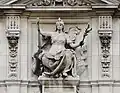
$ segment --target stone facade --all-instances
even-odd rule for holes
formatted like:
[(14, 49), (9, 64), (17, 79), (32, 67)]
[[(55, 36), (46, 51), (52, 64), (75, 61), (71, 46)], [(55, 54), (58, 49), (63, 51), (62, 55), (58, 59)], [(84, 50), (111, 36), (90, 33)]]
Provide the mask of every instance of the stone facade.
[(77, 0), (75, 2), (71, 2), (75, 0), (69, 0), (67, 3), (62, 0), (61, 1), (60, 5), (55, 1), (49, 4), (49, 2), (53, 0), (47, 0), (48, 2), (44, 3), (38, 2), (40, 0), (0, 0), (0, 10), (1, 8), (0, 15), (0, 61), (1, 59), (0, 66), (0, 89), (1, 93), (40, 93), (40, 87), (38, 83), (38, 77), (34, 75), (31, 69), (33, 64), (32, 59), (33, 54), (37, 51), (38, 47), (37, 46), (37, 34), (38, 36), (36, 23), (39, 16), (40, 21), (40, 28), (44, 31), (55, 31), (55, 23), (59, 16), (64, 20), (65, 25), (65, 30), (72, 26), (78, 26), (84, 31), (88, 23), (92, 28), (92, 30), (86, 39), (85, 42), (87, 46), (87, 57), (85, 61), (87, 65), (86, 67), (81, 66), (78, 72), (80, 72), (80, 84), (78, 88), (78, 93), (118, 93), (120, 90), (120, 61), (119, 63), (120, 55), (120, 50), (119, 52), (120, 44), (120, 19), (120, 15), (119, 0), (82, 0), (78, 4)]

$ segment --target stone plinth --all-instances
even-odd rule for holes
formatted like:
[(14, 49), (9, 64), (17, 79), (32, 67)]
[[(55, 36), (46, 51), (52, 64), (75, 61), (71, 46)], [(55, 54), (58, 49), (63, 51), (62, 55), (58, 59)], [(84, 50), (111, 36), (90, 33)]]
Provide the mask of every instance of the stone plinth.
[(60, 78), (48, 78), (40, 76), (38, 79), (39, 82), (42, 86), (42, 93), (76, 93), (76, 87), (79, 83), (79, 77), (74, 77)]

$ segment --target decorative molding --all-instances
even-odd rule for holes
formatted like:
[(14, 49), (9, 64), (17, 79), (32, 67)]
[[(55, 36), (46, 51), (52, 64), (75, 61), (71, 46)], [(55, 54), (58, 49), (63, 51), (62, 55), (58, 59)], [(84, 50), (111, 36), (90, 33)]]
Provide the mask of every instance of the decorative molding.
[(33, 6), (35, 7), (31, 6), (28, 6), (26, 9), (26, 11), (33, 11), (31, 12), (36, 11), (43, 11), (41, 12), (46, 11), (44, 12), (48, 11), (46, 12), (57, 11), (91, 11), (92, 10), (91, 6), (75, 6), (71, 8), (72, 7), (66, 6), (61, 6), (63, 7), (59, 6), (55, 6), (57, 7), (52, 6), (46, 7), (42, 8), (44, 7)]
[(29, 5), (31, 6), (76, 6), (89, 5), (94, 4), (92, 2), (83, 0), (40, 0), (42, 1), (32, 3), (32, 4)]
[[(91, 80), (87, 81), (80, 81), (79, 86), (82, 87), (90, 87), (93, 86), (91, 87), (105, 86), (111, 86), (120, 87), (120, 80), (96, 80), (92, 81), (94, 80)], [(35, 88), (35, 86), (38, 87), (39, 85), (38, 81), (36, 80), (33, 81), (29, 80), (31, 81), (27, 80), (12, 80), (14, 81), (10, 80), (1, 80), (0, 82), (0, 86), (13, 85), (19, 85), (23, 86), (26, 85), (30, 87), (34, 86)]]
[(8, 61), (9, 59), (8, 68), (8, 78), (11, 79), (17, 79), (18, 75), (18, 59), (17, 55), (18, 51), (17, 53), (18, 49), (18, 40), (20, 36), (20, 17), (18, 16), (7, 16), (6, 19), (6, 30), (7, 28), (6, 35), (8, 40), (9, 48), (9, 57)]
[(26, 4), (16, 5), (18, 4), (15, 4), (11, 5), (0, 5), (0, 9), (13, 9), (24, 10), (26, 8), (25, 5)]
[(8, 2), (7, 1), (6, 5), (9, 5), (18, 1), (19, 0), (12, 0)]
[(110, 16), (99, 16), (99, 30), (112, 30), (112, 17)]
[[(102, 8), (106, 9), (117, 9), (119, 4), (111, 4), (113, 5), (105, 4), (101, 4), (103, 5), (97, 4), (93, 4), (92, 7), (94, 9), (104, 9)], [(103, 13), (103, 10), (102, 11)], [(111, 10), (111, 11), (112, 11), (113, 10)]]
[[(12, 36), (7, 36), (8, 41), (9, 45), (9, 64), (8, 62), (9, 66), (8, 69), (9, 67), (8, 77), (13, 77), (11, 78), (17, 77), (18, 61), (17, 58), (17, 53), (18, 45), (17, 47), (19, 37), (15, 36), (14, 35), (10, 33), (11, 35)], [(15, 32), (15, 34), (16, 34), (16, 33)]]
[[(77, 4), (77, 0), (69, 0), (67, 1), (68, 5), (73, 6), (75, 6)], [(82, 2), (81, 3), (82, 5)], [(80, 4), (79, 3), (79, 5), (80, 5)]]
[(101, 1), (106, 3), (109, 4), (113, 4), (113, 3), (107, 0), (101, 0)]
[(110, 71), (109, 73), (110, 69), (111, 62), (110, 49), (110, 44), (112, 36), (112, 31), (110, 32), (106, 32), (106, 33), (99, 31), (99, 36), (101, 43), (101, 47), (102, 51), (101, 56), (102, 54), (101, 59), (102, 73), (103, 78), (105, 76), (110, 77)]
[(110, 69), (111, 61), (110, 50), (110, 46), (112, 35), (112, 17), (110, 16), (99, 16), (99, 31), (98, 32), (101, 43), (101, 50), (102, 48), (101, 57), (101, 61), (102, 73), (102, 77), (110, 77)]
[[(50, 4), (51, 1), (52, 3), (56, 1), (60, 1), (59, 2), (63, 1), (67, 2), (67, 0), (1, 0), (0, 3), (1, 4), (7, 5), (16, 4), (26, 4), (26, 5), (38, 2), (39, 5), (41, 2), (46, 3), (45, 6)], [(116, 0), (72, 0), (68, 0), (68, 3), (70, 1), (70, 3), (72, 3), (76, 1), (80, 3), (80, 4), (84, 3), (82, 4), (91, 3), (97, 4), (95, 3), (100, 4), (115, 4), (120, 2), (120, 1)]]

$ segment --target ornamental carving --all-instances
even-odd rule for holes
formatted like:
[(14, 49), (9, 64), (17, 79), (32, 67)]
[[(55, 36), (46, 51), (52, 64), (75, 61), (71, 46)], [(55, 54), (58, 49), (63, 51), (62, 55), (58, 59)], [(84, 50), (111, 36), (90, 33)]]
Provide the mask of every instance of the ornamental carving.
[(11, 37), (7, 37), (8, 39), (9, 47), (10, 53), (9, 51), (10, 57), (15, 58), (17, 55), (17, 50), (18, 46), (17, 48), (18, 40), (20, 38), (12, 36)]
[(101, 55), (101, 59), (102, 73), (103, 71), (102, 76), (105, 76), (110, 77), (109, 73), (110, 69), (111, 58), (110, 51), (110, 44), (112, 36), (112, 31), (107, 31), (109, 32), (105, 31), (99, 31), (99, 36), (101, 43), (101, 47), (102, 51)]
[(9, 50), (9, 55), (8, 59), (9, 57), (8, 61), (9, 65), (8, 63), (8, 78), (11, 79), (16, 79), (18, 76), (18, 55), (17, 57), (18, 53), (17, 55), (18, 51), (18, 42), (20, 34), (19, 25), (19, 16), (8, 16), (7, 18), (7, 22), (5, 23), (7, 23), (6, 27), (7, 25), (6, 37), (7, 35)]
[(9, 67), (8, 76), (10, 78), (17, 78), (18, 62), (17, 56), (18, 48), (18, 41), (19, 37), (14, 35), (19, 33), (12, 34), (14, 33), (7, 32), (7, 36), (9, 47), (9, 62), (8, 69)]
[(51, 4), (51, 0), (41, 0), (39, 4), (37, 5), (49, 6)]
[(101, 63), (102, 71), (101, 69), (102, 73), (102, 77), (110, 77), (110, 71), (111, 67), (110, 69), (111, 62), (110, 47), (111, 40), (112, 36), (112, 17), (110, 16), (99, 16), (99, 31), (98, 32), (101, 44), (101, 51), (102, 49), (101, 54)]
[(92, 3), (88, 2), (84, 1), (86, 0), (41, 0), (38, 2), (36, 2), (32, 4), (29, 5), (34, 6), (76, 6), (89, 5)]
[(73, 6), (77, 4), (77, 1), (75, 0), (68, 0), (68, 4), (72, 6)]

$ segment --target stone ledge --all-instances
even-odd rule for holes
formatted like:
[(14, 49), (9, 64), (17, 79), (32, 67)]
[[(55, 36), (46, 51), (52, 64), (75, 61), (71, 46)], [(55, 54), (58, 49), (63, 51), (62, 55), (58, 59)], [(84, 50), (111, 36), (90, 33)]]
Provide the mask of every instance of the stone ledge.
[(12, 5), (0, 5), (0, 9), (25, 9), (27, 7), (23, 4), (19, 5), (21, 4), (14, 4)]
[(118, 8), (119, 4), (107, 4), (109, 5), (103, 4), (97, 4), (99, 5), (95, 4), (92, 4), (92, 8), (97, 9), (103, 8), (106, 9), (114, 9)]
[(29, 7), (29, 5), (26, 9), (26, 11), (75, 11), (73, 12), (78, 11), (92, 10), (91, 6), (78, 6), (74, 7), (68, 6), (46, 6), (48, 7), (41, 6), (43, 7), (39, 6), (33, 6)]
[[(120, 80), (98, 80), (90, 81), (86, 80), (88, 81), (81, 81), (79, 82), (80, 86), (89, 86), (87, 87), (92, 86), (103, 86), (101, 85), (105, 86), (103, 85), (107, 86), (111, 85), (116, 86), (120, 86)], [(39, 86), (39, 81), (35, 80), (0, 80), (0, 85), (3, 85), (4, 86), (9, 84), (14, 85), (14, 84), (21, 85), (35, 86)], [(75, 83), (75, 82), (71, 80), (71, 82)], [(61, 77), (61, 82), (63, 80)], [(64, 80), (66, 83), (67, 81), (66, 79), (66, 81)], [(77, 80), (76, 81), (77, 83)]]
[(75, 86), (79, 84), (79, 77), (74, 77), (60, 78), (48, 78), (41, 76), (38, 78), (39, 83), (42, 85), (47, 85), (45, 86), (50, 85), (68, 85), (66, 86), (71, 85), (75, 85)]

